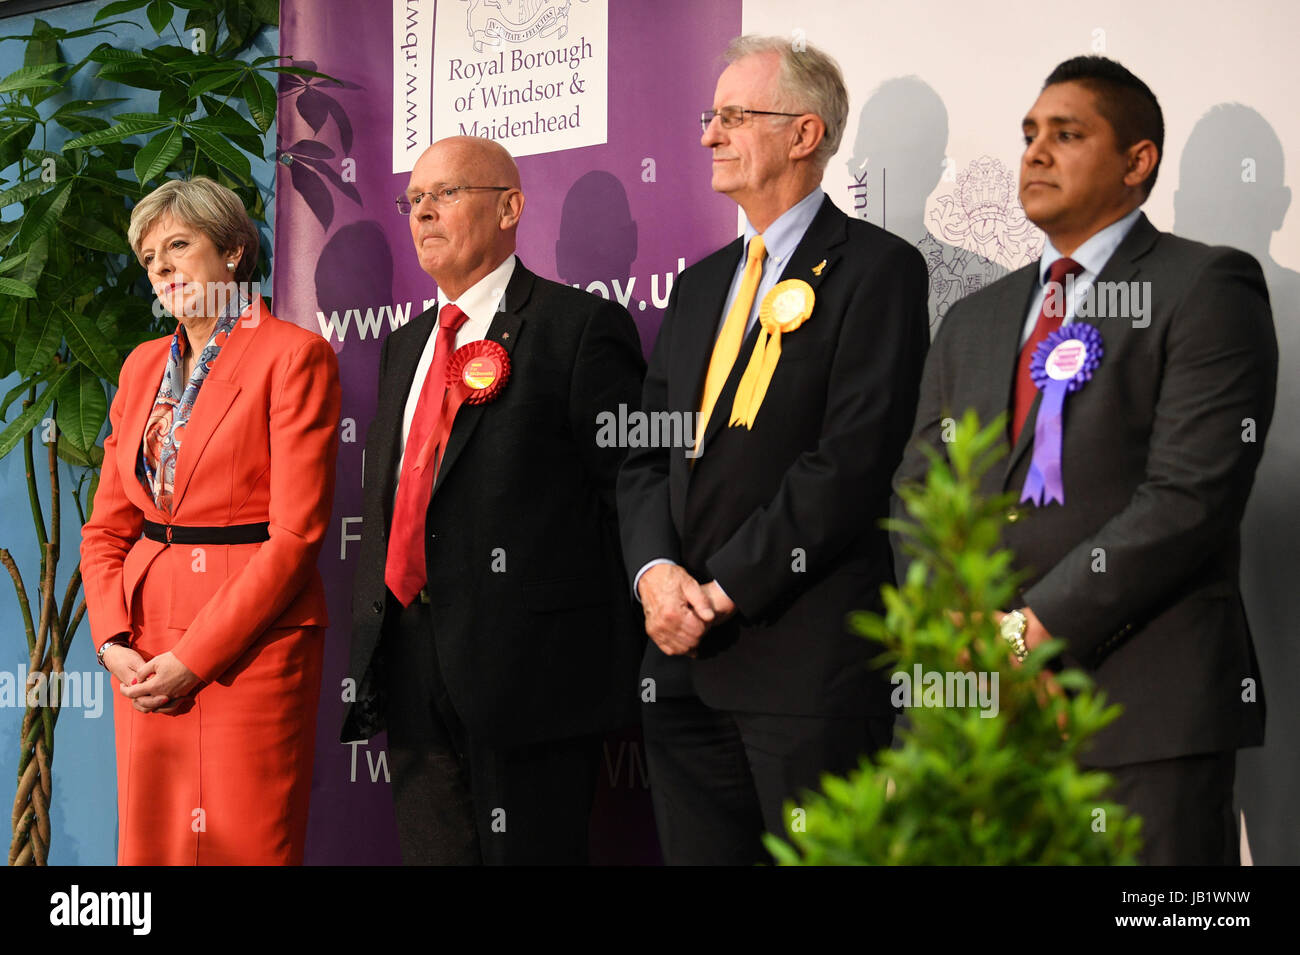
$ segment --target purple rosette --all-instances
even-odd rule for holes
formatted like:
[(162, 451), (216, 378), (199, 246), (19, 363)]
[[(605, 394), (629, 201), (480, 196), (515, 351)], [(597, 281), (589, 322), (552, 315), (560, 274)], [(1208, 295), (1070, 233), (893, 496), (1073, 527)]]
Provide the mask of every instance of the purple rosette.
[(1062, 472), (1062, 436), (1065, 395), (1078, 391), (1092, 376), (1104, 353), (1102, 336), (1097, 328), (1089, 324), (1075, 322), (1054, 331), (1038, 346), (1031, 361), (1030, 372), (1034, 383), (1042, 393), (1035, 425), (1033, 454), (1020, 500), (1042, 505), (1053, 500), (1065, 504)]

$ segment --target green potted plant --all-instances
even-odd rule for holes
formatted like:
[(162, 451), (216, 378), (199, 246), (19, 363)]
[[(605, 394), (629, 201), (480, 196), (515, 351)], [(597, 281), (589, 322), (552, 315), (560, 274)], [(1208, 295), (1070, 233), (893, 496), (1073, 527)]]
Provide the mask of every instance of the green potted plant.
[(1094, 734), (1118, 715), (1119, 707), (1106, 705), (1083, 672), (1070, 669), (1052, 676), (1046, 665), (1063, 650), (1062, 640), (1041, 646), (1017, 667), (997, 629), (992, 612), (1012, 606), (1016, 586), (1011, 553), (1000, 546), (1002, 524), (1015, 495), (982, 498), (978, 479), (1001, 455), (1002, 418), (982, 430), (971, 411), (956, 426), (945, 458), (933, 452), (925, 484), (900, 490), (910, 521), (889, 522), (890, 530), (906, 539), (915, 558), (901, 587), (884, 587), (884, 615), (860, 613), (852, 621), (855, 631), (885, 646), (880, 662), (889, 665), (897, 703), (908, 704), (899, 746), (865, 759), (847, 778), (824, 776), (822, 790), (786, 806), (789, 842), (768, 833), (765, 844), (778, 863), (791, 865), (886, 864), (1002, 865), (1015, 864), (1134, 864), (1140, 821), (1104, 797), (1109, 776), (1079, 768), (1077, 758)]

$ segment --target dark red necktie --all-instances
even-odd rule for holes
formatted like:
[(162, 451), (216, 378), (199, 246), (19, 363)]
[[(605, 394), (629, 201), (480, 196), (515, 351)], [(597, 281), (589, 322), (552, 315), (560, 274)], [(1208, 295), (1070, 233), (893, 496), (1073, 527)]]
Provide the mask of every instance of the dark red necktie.
[(1018, 441), (1026, 419), (1033, 404), (1037, 391), (1030, 372), (1033, 355), (1039, 344), (1060, 327), (1064, 318), (1066, 303), (1062, 285), (1066, 275), (1078, 275), (1084, 271), (1084, 266), (1068, 257), (1062, 257), (1049, 266), (1046, 293), (1032, 334), (1020, 352), (1013, 401), (1012, 442), (1013, 447)]
[(469, 318), (456, 304), (447, 304), (441, 310), (433, 359), (424, 380), (405, 446), (387, 549), (385, 582), (404, 607), (409, 605), (426, 583), (427, 573), (424, 540), (426, 514), (430, 499), (437, 462), (432, 460), (422, 469), (416, 463), (429, 436), (437, 427), (446, 388), (446, 376), (449, 357), (454, 350), (457, 331)]

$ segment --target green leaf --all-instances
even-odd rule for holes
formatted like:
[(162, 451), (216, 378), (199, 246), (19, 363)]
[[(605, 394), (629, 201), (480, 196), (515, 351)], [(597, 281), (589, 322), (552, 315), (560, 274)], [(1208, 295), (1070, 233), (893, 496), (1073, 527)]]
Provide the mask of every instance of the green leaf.
[(127, 98), (118, 97), (89, 100), (76, 100), (63, 104), (51, 115), (50, 119), (60, 121), (64, 118), (71, 115), (92, 112), (104, 111), (110, 106), (123, 102), (127, 102)]
[(119, 361), (118, 352), (98, 328), (91, 317), (77, 311), (69, 311), (59, 307), (63, 320), (64, 335), (68, 342), (71, 353), (99, 376), (116, 384)]
[(65, 216), (62, 221), (60, 230), (73, 242), (84, 247), (99, 251), (127, 255), (131, 251), (124, 237), (120, 232), (92, 219), (78, 216)]
[(263, 134), (258, 128), (228, 108), (227, 110), (193, 121), (188, 124), (191, 128), (196, 128), (220, 134), (239, 134), (254, 137), (260, 141)]
[(7, 168), (18, 160), (33, 138), (36, 128), (34, 124), (28, 123), (12, 123), (0, 129), (0, 169)]
[(153, 63), (137, 51), (117, 48), (108, 43), (104, 43), (95, 48), (88, 56), (89, 60), (105, 64), (112, 63), (122, 64), (127, 63), (134, 63), (141, 67), (152, 67)]
[[(90, 468), (102, 466), (103, 450), (101, 446), (95, 444), (87, 451), (77, 447), (63, 433), (64, 425), (60, 422), (56, 450), (58, 457), (66, 462), (75, 466)], [(63, 418), (63, 405), (60, 406), (59, 418)]]
[(193, 139), (210, 158), (233, 173), (245, 182), (251, 181), (251, 164), (247, 156), (232, 146), (219, 134), (196, 128), (191, 124), (187, 129)]
[(23, 437), (39, 425), (61, 382), (71, 369), (66, 365), (60, 367), (52, 376), (46, 388), (37, 396), (36, 401), (14, 420), (0, 435), (0, 459), (6, 456), (20, 443)]
[(151, 0), (120, 0), (109, 4), (99, 11), (94, 18), (93, 22), (97, 23), (101, 20), (124, 13), (131, 12), (147, 5)]
[(26, 378), (10, 389), (0, 401), (0, 420), (4, 420), (7, 416), (8, 410), (18, 398), (27, 392), (31, 387), (44, 381), (54, 369), (47, 369), (46, 371), (31, 378)]
[(223, 72), (211, 72), (194, 82), (188, 89), (188, 98), (196, 101), (200, 95), (232, 85), (238, 82), (242, 73), (242, 68)]
[(174, 126), (162, 132), (158, 133), (136, 154), (134, 165), (137, 178), (142, 186), (164, 172), (181, 153), (183, 141), (181, 126)]
[(30, 315), (15, 344), (15, 361), (19, 372), (26, 376), (41, 372), (52, 360), (63, 337), (62, 320), (58, 311), (51, 308)]
[(23, 298), (36, 298), (36, 293), (35, 289), (19, 281), (10, 278), (0, 277), (0, 295), (12, 296)]
[(172, 5), (164, 0), (151, 0), (146, 11), (147, 16), (156, 33), (160, 34), (170, 25), (173, 14)]
[(254, 15), (265, 23), (278, 26), (279, 20), (279, 5), (277, 0), (250, 0), (249, 7)]
[(0, 110), (0, 115), (7, 117), (19, 117), (38, 124), (42, 118), (40, 113), (34, 107), (19, 103), (11, 103), (2, 110)]
[(107, 415), (108, 405), (102, 382), (96, 373), (82, 364), (77, 364), (71, 373), (62, 379), (57, 394), (56, 424), (60, 433), (68, 438), (71, 444), (84, 453), (94, 446)]
[(68, 201), (74, 180), (66, 180), (57, 184), (49, 191), (41, 195), (34, 201), (23, 219), (23, 223), (14, 241), (16, 248), (27, 249), (38, 239), (46, 234), (61, 217)]
[(55, 32), (46, 21), (36, 18), (31, 38), (26, 45), (24, 57), (24, 66), (30, 66), (60, 63), (58, 41), (63, 31)]
[(275, 119), (277, 97), (275, 87), (264, 77), (257, 73), (248, 73), (241, 84), (241, 93), (254, 122), (263, 134), (269, 130)]
[(0, 209), (6, 208), (10, 205), (28, 200), (44, 191), (51, 184), (40, 179), (36, 179), (19, 183), (0, 193)]
[(26, 257), (23, 261), (21, 271), (14, 277), (26, 284), (35, 287), (43, 272), (48, 259), (49, 247), (48, 236), (43, 236), (30, 243), (26, 250)]
[(173, 120), (167, 119), (157, 120), (130, 120), (119, 123), (105, 130), (78, 137), (65, 143), (62, 148), (64, 152), (70, 149), (119, 142), (132, 136), (157, 130), (169, 124)]
[(28, 256), (28, 252), (24, 252), (11, 256), (7, 257), (0, 261), (0, 275), (13, 271), (24, 264)]
[(0, 93), (58, 85), (57, 81), (50, 78), (50, 74), (64, 68), (64, 63), (47, 63), (39, 66), (24, 66), (11, 73), (0, 81)]

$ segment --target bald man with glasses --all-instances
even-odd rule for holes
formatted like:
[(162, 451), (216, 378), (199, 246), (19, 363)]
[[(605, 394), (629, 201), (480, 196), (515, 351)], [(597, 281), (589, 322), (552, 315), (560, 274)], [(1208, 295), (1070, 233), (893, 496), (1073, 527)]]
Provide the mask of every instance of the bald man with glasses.
[(515, 255), (515, 234), (525, 203), (517, 168), (506, 150), (490, 140), (457, 136), (434, 144), (418, 159), (397, 211), (408, 217), (417, 260), (437, 285), (438, 305), (388, 335), (380, 352), (378, 408), (366, 436), (362, 541), (354, 580), (351, 674), (357, 681), (357, 700), (348, 707), (342, 740), (367, 740), (386, 728), (402, 860), (409, 864), (582, 864), (588, 859), (587, 831), (604, 733), (635, 719), (636, 667), (643, 641), (623, 579), (613, 493), (623, 450), (597, 442), (597, 417), (637, 400), (644, 369), (638, 334), (629, 314), (615, 303), (536, 276)]

